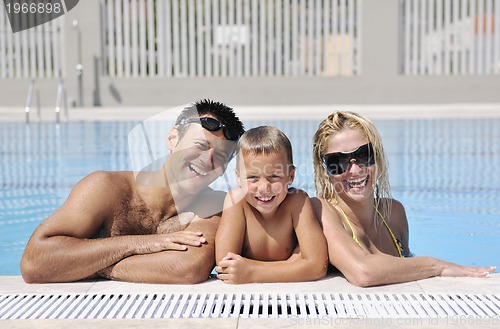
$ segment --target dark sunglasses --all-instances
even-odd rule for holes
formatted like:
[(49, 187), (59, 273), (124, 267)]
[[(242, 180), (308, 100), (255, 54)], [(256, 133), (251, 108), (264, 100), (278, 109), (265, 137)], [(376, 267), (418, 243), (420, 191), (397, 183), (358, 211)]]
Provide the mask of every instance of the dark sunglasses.
[(228, 140), (233, 141), (237, 141), (240, 137), (239, 132), (234, 128), (229, 127), (223, 124), (216, 119), (209, 117), (193, 117), (191, 118), (184, 119), (179, 122), (179, 125), (182, 125), (192, 123), (197, 123), (201, 124), (203, 128), (209, 131), (217, 131), (222, 128), (224, 136)]
[(373, 154), (373, 149), (371, 143), (367, 143), (359, 147), (355, 150), (351, 152), (338, 152), (326, 154), (323, 157), (323, 162), (326, 168), (327, 172), (331, 175), (338, 175), (342, 174), (348, 170), (352, 162), (355, 161), (358, 166), (366, 167), (375, 164), (375, 160)]

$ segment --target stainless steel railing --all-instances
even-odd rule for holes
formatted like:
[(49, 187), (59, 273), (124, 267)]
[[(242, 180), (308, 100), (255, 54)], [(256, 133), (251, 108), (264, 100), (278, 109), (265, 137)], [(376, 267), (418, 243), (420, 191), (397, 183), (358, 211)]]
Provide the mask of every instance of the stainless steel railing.
[[(36, 98), (37, 117), (37, 121), (41, 122), (41, 117), (40, 94), (39, 89), (36, 84), (36, 79), (31, 79), (29, 84), (27, 97), (26, 102), (25, 111), (26, 123), (30, 123), (30, 116), (32, 108), (33, 99)], [(65, 90), (63, 78), (58, 81), (56, 100), (55, 103), (55, 115), (56, 123), (60, 123), (60, 114), (62, 108), (64, 111), (64, 121), (68, 121), (68, 110), (66, 88)]]
[(26, 123), (30, 123), (30, 116), (32, 105), (33, 96), (34, 97), (36, 97), (37, 119), (39, 122), (41, 119), (40, 98), (40, 94), (38, 89), (36, 86), (36, 81), (35, 79), (31, 79), (30, 81), (26, 103), (25, 112), (26, 119)]
[(67, 102), (66, 91), (64, 87), (64, 83), (63, 79), (60, 79), (58, 83), (55, 112), (56, 118), (56, 123), (60, 123), (60, 115), (61, 107), (65, 108), (64, 109), (64, 118), (66, 122), (68, 119), (68, 109)]

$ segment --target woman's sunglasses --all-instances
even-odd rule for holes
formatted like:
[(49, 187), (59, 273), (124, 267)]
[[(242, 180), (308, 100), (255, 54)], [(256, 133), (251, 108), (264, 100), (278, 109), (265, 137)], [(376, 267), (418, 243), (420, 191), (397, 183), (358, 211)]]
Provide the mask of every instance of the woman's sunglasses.
[(327, 172), (331, 175), (338, 175), (342, 174), (348, 170), (352, 162), (355, 161), (358, 166), (365, 167), (375, 164), (375, 160), (373, 156), (373, 149), (371, 143), (367, 143), (359, 147), (354, 151), (350, 152), (338, 152), (326, 154), (323, 157), (323, 162), (326, 168)]
[(192, 123), (199, 123), (205, 129), (209, 131), (217, 131), (222, 128), (224, 136), (228, 140), (233, 141), (237, 141), (240, 137), (239, 132), (234, 128), (229, 127), (223, 124), (214, 118), (208, 117), (193, 117), (191, 118), (184, 119), (179, 122), (179, 125), (182, 125)]

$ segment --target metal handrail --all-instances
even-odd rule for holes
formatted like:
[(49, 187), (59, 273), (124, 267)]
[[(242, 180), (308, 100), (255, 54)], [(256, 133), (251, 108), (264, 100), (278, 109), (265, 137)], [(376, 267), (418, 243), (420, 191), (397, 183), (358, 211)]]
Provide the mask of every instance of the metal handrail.
[(35, 92), (36, 101), (37, 113), (37, 117), (38, 121), (41, 121), (40, 102), (40, 97), (38, 88), (36, 86), (36, 81), (35, 79), (31, 79), (30, 81), (26, 103), (25, 111), (26, 117), (26, 123), (30, 123), (30, 114), (32, 105), (33, 93)]
[(63, 79), (60, 79), (58, 83), (55, 112), (56, 116), (56, 123), (60, 123), (60, 118), (61, 102), (64, 107), (65, 121), (69, 120), (68, 119), (68, 114), (66, 98), (66, 92), (64, 87), (64, 83)]

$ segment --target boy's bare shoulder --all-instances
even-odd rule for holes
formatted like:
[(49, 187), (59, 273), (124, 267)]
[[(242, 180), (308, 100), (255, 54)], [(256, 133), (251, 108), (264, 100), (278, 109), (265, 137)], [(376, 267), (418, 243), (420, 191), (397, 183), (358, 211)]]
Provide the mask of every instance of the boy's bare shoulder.
[(294, 210), (296, 206), (297, 207), (301, 208), (304, 204), (306, 202), (310, 202), (310, 199), (308, 195), (304, 190), (295, 188), (289, 188), (288, 193), (283, 203), (287, 208), (292, 206)]
[(295, 200), (302, 199), (309, 199), (309, 195), (304, 190), (292, 187), (288, 189), (288, 192), (287, 199), (290, 198), (294, 198)]

